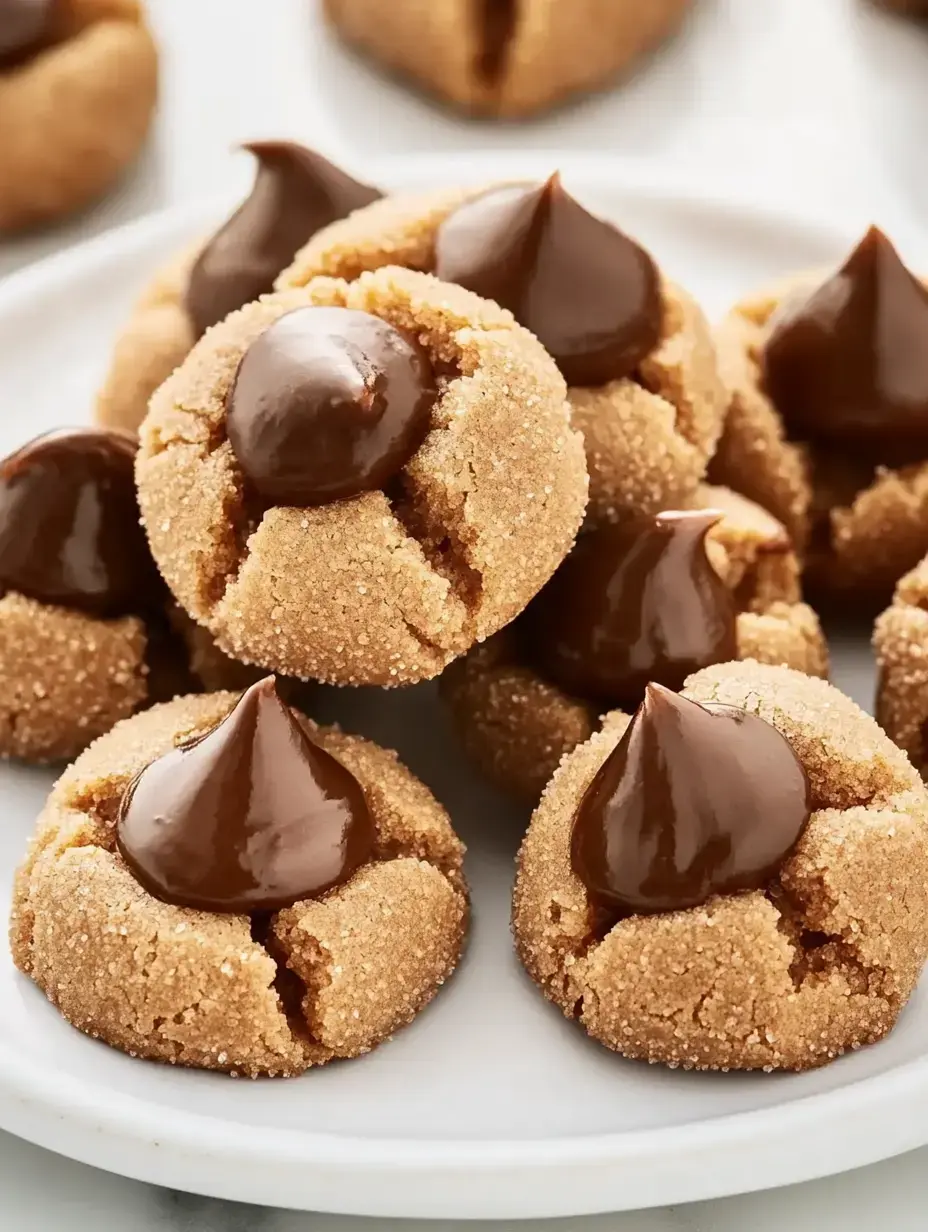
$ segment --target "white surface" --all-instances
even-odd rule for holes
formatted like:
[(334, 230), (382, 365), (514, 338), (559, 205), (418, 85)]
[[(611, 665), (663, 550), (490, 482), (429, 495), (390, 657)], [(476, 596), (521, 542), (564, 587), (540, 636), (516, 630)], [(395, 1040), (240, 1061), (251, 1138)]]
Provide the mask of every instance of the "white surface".
[[(469, 849), (466, 872), (473, 891), (474, 931), (463, 968), (419, 1022), (370, 1056), (286, 1082), (244, 1082), (134, 1061), (73, 1031), (4, 955), (0, 963), (0, 1126), (75, 1157), (150, 1181), (242, 1200), (368, 1215), (497, 1217), (581, 1214), (709, 1197), (799, 1180), (872, 1161), (928, 1141), (928, 989), (920, 990), (889, 1040), (808, 1075), (692, 1075), (623, 1061), (591, 1042), (545, 1003), (518, 967), (508, 929), (512, 859), (524, 819), (474, 779), (453, 740), (431, 686), (406, 691), (329, 691), (314, 712), (395, 747), (446, 804)], [(217, 212), (195, 205), (143, 222), (22, 272), (0, 291), (0, 381), (7, 409), (0, 427), (0, 455), (37, 431), (84, 417), (117, 323), (147, 272), (212, 225)], [(850, 236), (657, 186), (621, 164), (589, 156), (561, 159), (565, 182), (584, 202), (633, 232), (714, 313), (750, 287), (794, 267), (829, 263), (845, 252)], [(372, 168), (376, 181), (396, 190), (511, 176), (541, 179), (552, 167), (545, 156), (425, 156)], [(0, 766), (6, 825), (0, 837), (0, 881), (8, 883), (50, 778), (46, 772)], [(855, 648), (865, 669), (853, 685), (859, 696), (870, 689), (865, 640)], [(72, 305), (93, 300), (94, 314), (75, 314)]]
[[(233, 142), (255, 134), (294, 133), (350, 158), (361, 170), (371, 152), (498, 146), (567, 147), (638, 154), (708, 187), (749, 191), (760, 198), (843, 217), (851, 227), (877, 216), (898, 235), (912, 235), (911, 252), (925, 239), (915, 226), (928, 201), (923, 139), (928, 113), (928, 39), (918, 31), (871, 12), (857, 0), (703, 0), (691, 28), (626, 88), (527, 127), (496, 129), (452, 120), (382, 81), (328, 44), (308, 39), (308, 0), (151, 0), (166, 55), (165, 103), (155, 143), (119, 196), (53, 234), (0, 248), (0, 272), (153, 206), (245, 182), (249, 169), (224, 153)], [(56, 1159), (32, 1147), (0, 1138), (0, 1182), (4, 1203), (3, 1225), (12, 1229), (156, 1228), (305, 1229), (324, 1222), (314, 1217), (249, 1211), (200, 1199), (178, 1199)], [(812, 1186), (667, 1212), (570, 1222), (571, 1228), (650, 1232), (667, 1228), (719, 1229), (846, 1228), (923, 1229), (928, 1187), (928, 1151)], [(325, 1219), (324, 1227), (355, 1228), (358, 1221)]]

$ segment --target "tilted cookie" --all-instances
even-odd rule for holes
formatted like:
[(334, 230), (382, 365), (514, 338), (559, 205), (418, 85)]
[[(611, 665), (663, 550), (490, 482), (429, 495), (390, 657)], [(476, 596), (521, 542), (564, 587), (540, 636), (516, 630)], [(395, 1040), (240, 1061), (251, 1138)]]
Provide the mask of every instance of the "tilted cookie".
[(744, 299), (734, 308), (716, 334), (720, 364), (732, 401), (712, 471), (713, 477), (762, 504), (784, 523), (804, 558), (810, 582), (825, 593), (885, 597), (898, 579), (928, 551), (928, 289), (905, 268), (886, 236), (872, 227), (840, 269), (822, 281), (822, 274), (800, 275)]
[(154, 565), (141, 530), (133, 476), (136, 438), (113, 431), (91, 428), (62, 430), (35, 439), (0, 463), (0, 756), (36, 761), (68, 760), (120, 720), (146, 705), (205, 686), (242, 687), (256, 678), (253, 670), (233, 662), (216, 648), (209, 635), (176, 610)]
[(468, 111), (486, 115), (521, 116), (543, 110), (571, 95), (600, 88), (677, 29), (692, 0), (612, 0), (605, 6), (598, 0), (557, 0), (547, 3), (520, 4), (515, 0), (455, 0), (425, 9), (418, 0), (396, 0), (386, 7), (377, 0), (325, 0), (325, 11), (337, 31), (351, 43), (433, 95)]
[(928, 949), (928, 793), (906, 757), (853, 702), (826, 683), (784, 668), (747, 662), (709, 667), (690, 678), (680, 696), (652, 685), (634, 719), (619, 714), (564, 760), (545, 791), (522, 847), (514, 896), (514, 931), (521, 959), (545, 995), (603, 1044), (628, 1057), (696, 1069), (808, 1069), (889, 1033), (917, 983)]
[(158, 70), (156, 49), (138, 0), (0, 0), (0, 233), (45, 222), (82, 207), (107, 190), (137, 154), (148, 131), (156, 102)]
[(615, 706), (634, 711), (649, 680), (677, 689), (698, 668), (731, 659), (752, 659), (791, 667), (813, 675), (828, 675), (827, 648), (815, 613), (800, 600), (797, 562), (783, 527), (762, 509), (724, 489), (703, 486), (696, 502), (710, 512), (667, 512), (583, 535), (550, 583), (513, 624), (451, 666), (441, 680), (442, 695), (449, 705), (464, 747), (479, 767), (498, 785), (534, 804), (563, 756), (598, 730), (603, 712)]
[(49, 798), (15, 887), (10, 929), (14, 959), (75, 1027), (134, 1056), (251, 1076), (296, 1074), (327, 1060), (362, 1055), (415, 1017), (453, 970), (464, 941), (468, 902), (461, 871), (463, 850), (442, 807), (390, 751), (331, 728), (319, 728), (281, 702), (270, 679), (254, 685), (240, 698), (224, 693), (177, 699), (121, 723), (84, 753), (59, 781)]
[(726, 404), (708, 323), (692, 298), (662, 275), (648, 254), (611, 224), (589, 213), (553, 175), (545, 184), (512, 184), (471, 191), (457, 190), (386, 198), (319, 232), (276, 282), (280, 289), (302, 286), (319, 273), (348, 279), (388, 264), (431, 272), (501, 304), (538, 337), (558, 364), (568, 385), (574, 425), (584, 434), (590, 480), (590, 519), (610, 522), (680, 506), (691, 499), (701, 481), (721, 431)]
[(234, 658), (294, 675), (343, 684), (402, 684), (437, 675), (448, 662), (510, 621), (545, 583), (568, 551), (582, 518), (587, 488), (582, 443), (570, 426), (563, 381), (539, 343), (499, 307), (421, 273), (387, 267), (349, 283), (325, 278), (249, 305), (212, 330), (156, 394), (143, 427), (137, 472), (141, 508), (154, 556), (178, 601)]
[(298, 250), (318, 229), (381, 196), (377, 189), (358, 182), (317, 153), (293, 142), (261, 141), (244, 146), (257, 159), (257, 172), (250, 195), (212, 237), (182, 254), (159, 272), (143, 293), (117, 339), (109, 371), (97, 398), (96, 417), (100, 423), (137, 432), (153, 392), (178, 367), (202, 333), (232, 312), (273, 289), (273, 281)]

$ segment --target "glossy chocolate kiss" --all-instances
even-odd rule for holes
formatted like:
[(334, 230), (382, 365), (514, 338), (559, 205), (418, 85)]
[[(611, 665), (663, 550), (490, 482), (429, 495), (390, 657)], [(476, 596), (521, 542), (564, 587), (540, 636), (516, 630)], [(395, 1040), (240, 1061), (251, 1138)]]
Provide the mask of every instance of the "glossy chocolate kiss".
[(556, 361), (568, 385), (595, 386), (630, 375), (641, 360), (651, 352), (660, 340), (662, 305), (659, 274), (649, 254), (611, 224), (589, 213), (564, 188), (557, 173), (543, 184), (519, 184), (496, 188), (459, 207), (442, 223), (437, 236), (435, 273), (443, 280), (459, 284), (510, 309), (520, 323), (536, 335)]
[(657, 685), (649, 685), (642, 703), (621, 740), (596, 775), (581, 802), (575, 818), (571, 846), (572, 866), (595, 904), (614, 921), (629, 915), (666, 912), (698, 906), (714, 895), (766, 887), (774, 879), (805, 828), (811, 812), (810, 786), (805, 770), (785, 738), (764, 720), (737, 708), (711, 704), (701, 706)]
[(305, 507), (347, 498), (381, 487), (406, 464), (426, 436), (436, 389), (430, 360), (417, 342), (374, 315), (342, 308), (306, 307), (285, 314), (256, 339), (242, 357), (227, 404), (227, 434), (235, 455), (256, 493), (272, 504)]
[(873, 445), (902, 444), (928, 449), (928, 292), (905, 267), (886, 236), (873, 226), (837, 273), (800, 302), (788, 299), (774, 316), (763, 356), (763, 376), (767, 391), (794, 437)]
[(41, 43), (51, 26), (53, 10), (53, 0), (0, 0), (0, 66), (6, 61), (14, 61)]
[(248, 688), (229, 715), (210, 732), (154, 761), (132, 781), (121, 802), (117, 826), (117, 847), (137, 881), (153, 895), (172, 904), (216, 912), (249, 913), (277, 909), (320, 894), (347, 879), (373, 855), (375, 828), (359, 783), (343, 765), (310, 739), (279, 696), (272, 676)]
[(295, 143), (266, 141), (244, 146), (259, 160), (251, 195), (206, 245), (190, 273), (185, 304), (198, 336), (236, 309), (272, 290), (275, 278), (291, 261), (299, 249), (320, 229), (383, 196), (378, 190), (355, 180), (317, 153)]
[(61, 430), (38, 437), (0, 463), (0, 592), (12, 590), (40, 601), (79, 609), (103, 616), (143, 613), (162, 604), (165, 592), (141, 528), (134, 481), (135, 438), (114, 430), (86, 428)]
[(550, 582), (530, 606), (524, 619), (533, 656), (545, 674), (572, 694), (631, 709), (638, 705), (650, 680), (678, 691), (689, 674), (703, 667), (737, 658), (734, 596), (715, 571), (706, 554), (706, 533), (722, 516), (714, 511), (665, 512), (654, 517), (602, 528), (582, 537)]

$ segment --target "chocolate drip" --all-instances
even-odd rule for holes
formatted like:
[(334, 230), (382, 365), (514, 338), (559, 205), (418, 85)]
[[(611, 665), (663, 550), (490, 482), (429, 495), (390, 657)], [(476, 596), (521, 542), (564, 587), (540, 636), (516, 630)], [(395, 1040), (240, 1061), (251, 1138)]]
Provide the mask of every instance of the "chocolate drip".
[(657, 685), (649, 685), (642, 703), (621, 740), (592, 781), (576, 812), (571, 843), (572, 868), (586, 888), (604, 928), (629, 915), (667, 912), (700, 906), (714, 895), (764, 888), (774, 880), (804, 831), (812, 809), (808, 776), (789, 743), (771, 724), (741, 709), (717, 704), (699, 705)]
[(511, 310), (519, 322), (535, 334), (554, 358), (570, 386), (596, 386), (628, 376), (659, 342), (662, 323), (662, 302), (659, 274), (648, 253), (611, 224), (589, 213), (567, 193), (556, 172), (545, 184), (519, 184), (496, 188), (459, 207), (440, 226), (436, 247), (436, 274), (443, 280), (459, 284)]
[(381, 487), (405, 465), (428, 432), (431, 408), (437, 393), (429, 358), (419, 343), (372, 314), (340, 308), (306, 307), (285, 314), (259, 336), (243, 356), (228, 400), (227, 431), (234, 453), (256, 493), (271, 504), (308, 506), (327, 503)]
[(523, 621), (532, 654), (545, 674), (570, 693), (630, 710), (638, 705), (650, 680), (679, 691), (688, 675), (700, 668), (737, 658), (734, 598), (706, 557), (706, 534), (722, 515), (712, 511), (670, 512), (616, 526), (603, 527), (581, 538), (557, 573), (527, 610)]
[(122, 799), (117, 826), (118, 849), (137, 881), (153, 895), (172, 904), (217, 912), (248, 913), (274, 910), (321, 894), (346, 880), (373, 855), (376, 832), (360, 784), (340, 762), (311, 740), (278, 695), (272, 676), (248, 688), (230, 714), (215, 729), (153, 761), (133, 780)]
[(288, 265), (300, 248), (320, 229), (382, 196), (378, 189), (358, 182), (317, 153), (293, 142), (265, 141), (244, 146), (259, 160), (256, 177), (250, 196), (206, 245), (190, 273), (185, 303), (197, 336), (233, 311), (271, 291), (277, 275)]
[(914, 460), (928, 451), (928, 290), (908, 271), (885, 235), (873, 226), (839, 270), (808, 296), (788, 298), (770, 321), (770, 331), (763, 355), (763, 375), (766, 389), (794, 437), (868, 448), (874, 461), (899, 459), (900, 446)]

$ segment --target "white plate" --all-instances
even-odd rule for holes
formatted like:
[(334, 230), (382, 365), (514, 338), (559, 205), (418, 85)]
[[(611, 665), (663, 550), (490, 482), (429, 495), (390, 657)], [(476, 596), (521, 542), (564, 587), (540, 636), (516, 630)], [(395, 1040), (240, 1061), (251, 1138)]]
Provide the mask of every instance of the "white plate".
[[(3, 956), (0, 960), (0, 1126), (79, 1160), (151, 1182), (244, 1201), (344, 1213), (404, 1216), (505, 1217), (577, 1214), (687, 1201), (799, 1181), (875, 1160), (928, 1141), (928, 994), (923, 986), (890, 1039), (817, 1072), (798, 1076), (686, 1074), (624, 1061), (591, 1042), (543, 1001), (515, 962), (507, 929), (512, 860), (524, 819), (467, 773), (429, 686), (389, 696), (372, 691), (326, 696), (321, 710), (395, 747), (445, 801), (470, 849), (467, 866), (474, 897), (474, 931), (463, 968), (415, 1025), (365, 1059), (330, 1066), (296, 1080), (246, 1082), (134, 1061), (72, 1030)], [(0, 454), (42, 429), (84, 419), (114, 332), (148, 273), (218, 216), (214, 205), (148, 219), (12, 277), (0, 291)], [(559, 163), (573, 191), (641, 238), (714, 314), (751, 285), (784, 271), (837, 259), (852, 238), (828, 228), (682, 192), (629, 166), (601, 159), (506, 155), (395, 162), (364, 174), (396, 187), (547, 173)], [(3, 820), (0, 830), (0, 913), (6, 914), (9, 879), (52, 778), (19, 766), (0, 768)], [(862, 636), (838, 654), (838, 678), (867, 704), (873, 681)]]

